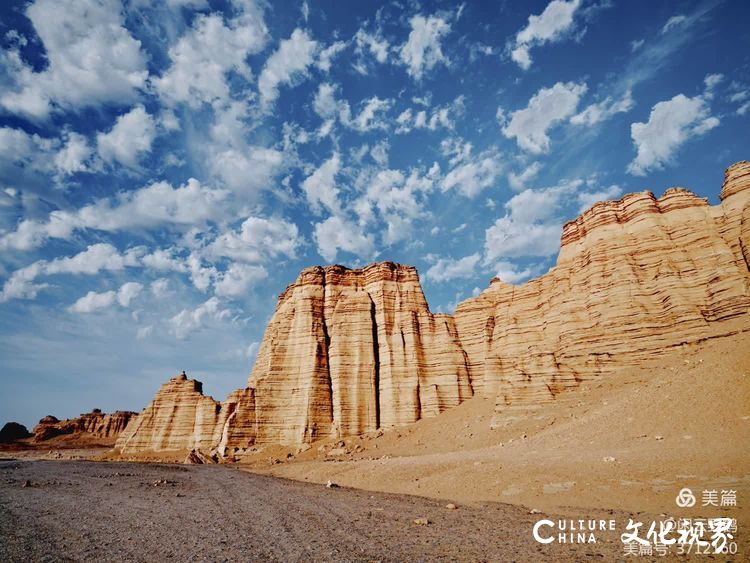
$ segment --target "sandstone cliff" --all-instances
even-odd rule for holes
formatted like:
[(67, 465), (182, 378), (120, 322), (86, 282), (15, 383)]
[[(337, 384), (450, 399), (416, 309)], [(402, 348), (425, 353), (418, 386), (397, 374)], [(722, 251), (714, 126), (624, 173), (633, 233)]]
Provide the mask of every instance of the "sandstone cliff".
[(55, 417), (50, 415), (42, 418), (32, 430), (33, 437), (35, 442), (43, 441), (61, 435), (73, 435), (86, 433), (96, 438), (116, 438), (126, 427), (131, 419), (135, 417), (137, 413), (128, 411), (117, 411), (111, 414), (102, 413), (98, 408), (89, 413), (83, 413), (79, 417), (60, 421)]
[(216, 453), (223, 457), (227, 447), (245, 447), (253, 441), (255, 429), (253, 389), (234, 391), (223, 404), (203, 395), (201, 382), (189, 378), (183, 373), (172, 378), (160, 388), (152, 402), (141, 412), (118, 438), (116, 448), (123, 454), (131, 454), (144, 451), (176, 451), (193, 450)]
[(671, 348), (749, 327), (750, 281), (747, 250), (750, 245), (750, 164), (742, 161), (726, 170), (720, 205), (712, 207), (705, 200), (682, 188), (671, 188), (658, 200), (650, 191), (630, 194), (617, 201), (599, 203), (564, 226), (558, 264), (545, 275), (518, 287), (496, 280), (480, 296), (460, 304), (454, 315), (464, 349), (471, 359), (470, 369), (474, 386), (497, 398), (498, 410), (514, 404), (545, 403), (561, 391), (586, 379), (659, 355)]
[(617, 201), (599, 203), (564, 226), (558, 263), (546, 275), (516, 287), (495, 279), (483, 293), (460, 304), (453, 316), (430, 313), (415, 268), (386, 262), (352, 270), (339, 266), (308, 268), (280, 295), (274, 316), (267, 329), (246, 389), (236, 391), (222, 404), (202, 395), (200, 383), (181, 377), (171, 379), (117, 441), (122, 453), (152, 450), (207, 450), (222, 456), (255, 443), (299, 444), (328, 436), (353, 435), (406, 424), (435, 415), (479, 392), (497, 399), (497, 409), (549, 402), (561, 391), (624, 366), (633, 365), (678, 346), (750, 328), (750, 163), (740, 162), (727, 170), (717, 207), (682, 188), (668, 189), (660, 199), (649, 192), (632, 193)]

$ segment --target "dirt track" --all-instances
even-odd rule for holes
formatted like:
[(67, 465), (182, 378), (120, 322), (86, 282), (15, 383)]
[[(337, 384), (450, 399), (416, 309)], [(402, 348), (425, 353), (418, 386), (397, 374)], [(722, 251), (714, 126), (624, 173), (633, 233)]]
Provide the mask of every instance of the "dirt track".
[[(404, 495), (376, 493), (295, 482), (243, 472), (228, 467), (211, 467), (65, 461), (4, 461), (0, 463), (0, 561), (56, 561), (79, 560), (136, 561), (431, 561), (452, 560), (467, 561), (586, 560), (590, 558), (610, 560), (621, 553), (621, 543), (614, 535), (595, 545), (543, 546), (533, 541), (530, 533), (533, 523), (543, 516), (528, 514), (527, 509), (503, 504), (481, 504), (446, 510), (445, 502)], [(416, 518), (428, 518), (427, 526), (414, 524)]]

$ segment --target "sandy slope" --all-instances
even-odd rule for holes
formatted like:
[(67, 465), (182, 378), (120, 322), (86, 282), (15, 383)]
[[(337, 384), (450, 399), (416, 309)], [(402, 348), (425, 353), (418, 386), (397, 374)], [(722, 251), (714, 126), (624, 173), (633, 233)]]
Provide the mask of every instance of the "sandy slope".
[[(689, 514), (691, 510), (676, 510), (674, 499), (680, 488), (737, 490), (738, 508), (702, 510), (700, 504), (691, 512), (709, 516), (750, 514), (750, 380), (750, 333), (746, 332), (675, 349), (669, 356), (637, 369), (624, 370), (559, 397), (555, 405), (503, 413), (495, 419), (495, 429), (490, 428), (494, 407), (491, 401), (477, 397), (435, 418), (424, 420), (407, 429), (346, 440), (345, 455), (325, 455), (336, 444), (318, 445), (287, 460), (284, 448), (266, 448), (248, 460), (251, 470), (313, 482), (333, 481), (352, 487), (466, 501), (497, 501), (515, 503), (546, 510), (565, 510), (579, 515), (581, 507)], [(269, 463), (269, 456), (282, 462)]]

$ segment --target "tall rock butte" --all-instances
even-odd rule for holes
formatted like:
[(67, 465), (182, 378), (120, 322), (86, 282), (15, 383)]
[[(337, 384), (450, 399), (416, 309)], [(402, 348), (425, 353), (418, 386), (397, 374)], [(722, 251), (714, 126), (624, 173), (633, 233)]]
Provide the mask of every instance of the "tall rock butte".
[(454, 315), (430, 313), (415, 268), (384, 261), (355, 271), (339, 266), (308, 268), (280, 295), (246, 388), (233, 392), (223, 404), (202, 395), (201, 383), (179, 376), (164, 384), (150, 405), (121, 433), (116, 446), (123, 455), (147, 451), (210, 450), (221, 456), (256, 443), (301, 444), (325, 437), (353, 435), (409, 424), (457, 405), (477, 392), (497, 399), (497, 409), (543, 404), (583, 381), (667, 352), (669, 348), (750, 329), (750, 163), (742, 161), (726, 170), (719, 205), (709, 206), (707, 201), (682, 188), (668, 189), (660, 199), (648, 191), (630, 194), (617, 201), (601, 202), (564, 226), (557, 265), (544, 275), (518, 287), (493, 279), (487, 291), (458, 305)]

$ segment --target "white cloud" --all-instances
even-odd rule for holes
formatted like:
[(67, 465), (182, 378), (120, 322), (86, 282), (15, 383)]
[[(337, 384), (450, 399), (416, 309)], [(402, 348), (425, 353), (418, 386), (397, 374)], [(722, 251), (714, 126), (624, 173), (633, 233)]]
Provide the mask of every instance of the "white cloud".
[(552, 126), (568, 118), (575, 113), (580, 99), (587, 90), (586, 84), (566, 83), (559, 82), (550, 88), (541, 88), (530, 100), (526, 108), (512, 112), (509, 122), (502, 127), (503, 134), (508, 138), (515, 138), (518, 145), (521, 149), (535, 154), (548, 153), (550, 140), (547, 133)]
[(584, 182), (578, 181), (564, 182), (557, 186), (541, 189), (528, 189), (516, 195), (505, 203), (506, 215), (498, 219), (485, 233), (485, 246), (484, 263), (488, 265), (496, 263), (498, 259), (528, 256), (549, 256), (558, 253), (562, 222), (558, 214), (562, 204), (571, 198), (577, 198), (577, 192)]
[(537, 176), (542, 167), (541, 163), (537, 162), (533, 162), (518, 174), (511, 172), (508, 176), (509, 183), (514, 190), (520, 191), (526, 188), (526, 184)]
[(65, 175), (88, 171), (89, 167), (87, 163), (92, 156), (93, 150), (89, 145), (85, 136), (72, 132), (66, 135), (65, 144), (56, 154), (54, 158), (55, 165), (59, 173)]
[(622, 189), (616, 185), (612, 185), (597, 192), (582, 192), (578, 194), (579, 210), (581, 213), (589, 208), (598, 202), (612, 200), (619, 197), (622, 193)]
[(346, 48), (347, 43), (342, 41), (336, 41), (326, 48), (321, 50), (316, 65), (318, 68), (324, 72), (329, 72), (331, 68), (333, 58)]
[(284, 255), (292, 259), (296, 257), (296, 252), (303, 242), (296, 225), (279, 218), (248, 217), (242, 224), (239, 231), (228, 231), (221, 234), (206, 247), (205, 254), (214, 259), (225, 257), (235, 261), (251, 263), (263, 262)]
[(199, 14), (195, 19), (192, 26), (169, 50), (171, 65), (162, 76), (153, 80), (155, 86), (161, 97), (172, 103), (181, 102), (197, 107), (202, 103), (210, 103), (221, 100), (225, 101), (229, 99), (230, 88), (226, 75), (231, 70), (246, 78), (250, 78), (251, 72), (245, 61), (248, 55), (260, 52), (266, 43), (268, 34), (261, 9), (253, 2), (246, 2), (238, 16), (225, 23), (220, 14)]
[(90, 229), (114, 232), (168, 226), (184, 228), (203, 224), (222, 215), (226, 210), (227, 191), (205, 187), (192, 177), (185, 185), (175, 188), (166, 182), (158, 182), (137, 190), (121, 193), (112, 198), (103, 198), (76, 211), (53, 211), (46, 222), (22, 220), (14, 231), (0, 236), (0, 249), (28, 250), (42, 245), (49, 238), (68, 239), (75, 230)]
[(102, 293), (91, 291), (81, 298), (68, 308), (70, 312), (82, 314), (87, 314), (109, 308), (115, 303), (116, 297), (117, 295), (115, 291), (109, 291)]
[(136, 298), (140, 293), (143, 287), (140, 283), (134, 282), (127, 282), (121, 286), (117, 292), (111, 290), (106, 292), (98, 293), (90, 290), (85, 296), (80, 298), (72, 305), (68, 309), (71, 313), (87, 314), (92, 313), (109, 308), (116, 303), (125, 308), (129, 307), (132, 300)]
[(673, 29), (681, 27), (687, 22), (688, 22), (688, 18), (684, 15), (679, 14), (674, 16), (670, 17), (662, 28), (661, 33), (664, 34), (668, 32)]
[(237, 195), (254, 197), (260, 191), (269, 188), (275, 175), (284, 168), (284, 154), (276, 149), (245, 145), (238, 148), (231, 147), (220, 150), (210, 156), (210, 168), (213, 174)]
[(669, 100), (660, 102), (654, 105), (646, 123), (632, 123), (631, 128), (631, 136), (637, 151), (636, 157), (629, 165), (627, 169), (631, 174), (642, 176), (651, 170), (662, 170), (682, 145), (689, 139), (702, 135), (720, 124), (718, 118), (711, 116), (709, 108), (704, 97), (698, 96), (690, 98), (680, 94)]
[(402, 63), (406, 65), (408, 74), (419, 81), (423, 77), (424, 71), (430, 71), (439, 63), (444, 63), (448, 62), (442, 51), (440, 43), (442, 39), (451, 29), (450, 24), (440, 17), (434, 16), (425, 17), (420, 15), (416, 15), (410, 19), (411, 29), (407, 42), (400, 49), (400, 56)]
[(363, 258), (371, 258), (374, 254), (374, 241), (371, 235), (363, 233), (360, 227), (338, 216), (332, 216), (321, 223), (316, 223), (314, 231), (314, 237), (317, 244), (319, 254), (330, 263), (335, 261), (339, 250), (349, 252)]
[(454, 125), (454, 118), (464, 112), (464, 96), (459, 96), (451, 104), (436, 107), (431, 110), (412, 110), (412, 108), (408, 108), (401, 113), (396, 120), (397, 125), (396, 134), (401, 134), (408, 133), (415, 129), (425, 129), (434, 131), (440, 128), (453, 129)]
[(146, 111), (144, 107), (139, 105), (127, 113), (118, 117), (114, 126), (108, 133), (97, 133), (97, 141), (98, 151), (102, 158), (108, 162), (117, 161), (126, 166), (133, 168), (137, 167), (139, 158), (151, 151), (151, 147), (156, 134), (155, 120)]
[(460, 141), (454, 144), (447, 142), (442, 143), (442, 149), (445, 155), (453, 155), (449, 162), (452, 167), (442, 180), (441, 189), (445, 191), (452, 189), (457, 189), (465, 196), (471, 198), (475, 197), (485, 189), (495, 184), (504, 167), (499, 155), (495, 149), (488, 149), (473, 157), (471, 143), (461, 143)]
[(435, 166), (425, 176), (414, 170), (407, 176), (398, 170), (380, 170), (368, 180), (365, 192), (354, 204), (354, 208), (359, 218), (360, 225), (368, 225), (374, 222), (377, 214), (385, 224), (383, 243), (388, 245), (410, 237), (413, 220), (421, 216), (426, 205), (425, 197), (433, 188), (439, 169)]
[(459, 279), (468, 279), (474, 277), (476, 273), (475, 269), (480, 260), (480, 254), (476, 253), (457, 260), (446, 258), (440, 258), (428, 269), (425, 275), (426, 279), (438, 282), (444, 282)]
[(338, 154), (334, 153), (332, 157), (326, 161), (307, 178), (303, 181), (302, 186), (313, 213), (320, 215), (324, 208), (335, 214), (340, 211), (340, 207), (338, 199), (339, 190), (336, 187), (335, 179), (340, 169), (340, 159)]
[(129, 307), (132, 300), (136, 298), (141, 292), (143, 288), (142, 284), (135, 282), (127, 282), (121, 286), (117, 293), (117, 302), (123, 307)]
[(386, 121), (382, 118), (382, 114), (388, 111), (392, 105), (391, 100), (383, 100), (375, 96), (362, 102), (362, 110), (348, 125), (354, 129), (361, 132), (365, 132), (378, 129), (387, 129), (388, 125)]
[(216, 295), (221, 296), (234, 297), (244, 295), (248, 292), (249, 288), (257, 282), (268, 277), (268, 272), (263, 266), (238, 263), (234, 263), (229, 266), (226, 271), (221, 274), (214, 285), (214, 290)]
[(526, 26), (518, 32), (511, 50), (511, 57), (522, 69), (527, 70), (533, 63), (529, 52), (532, 47), (559, 41), (565, 37), (574, 27), (574, 18), (576, 11), (581, 6), (581, 0), (572, 0), (568, 2), (561, 0), (552, 0), (540, 15), (530, 15)]
[(102, 271), (117, 271), (138, 265), (139, 249), (133, 249), (121, 255), (111, 244), (99, 243), (91, 245), (85, 250), (71, 257), (60, 257), (50, 261), (40, 260), (13, 272), (4, 284), (0, 296), (0, 303), (14, 299), (34, 299), (40, 290), (49, 286), (45, 283), (34, 283), (38, 277), (66, 274), (81, 275), (94, 275)]
[(379, 34), (371, 34), (360, 28), (355, 35), (354, 39), (356, 44), (355, 51), (358, 55), (362, 55), (366, 50), (370, 52), (379, 63), (386, 63), (388, 58), (389, 46), (388, 41), (383, 38)]
[(140, 41), (134, 39), (123, 25), (122, 6), (118, 0), (37, 0), (28, 7), (26, 12), (43, 44), (47, 55), (48, 65), (43, 71), (37, 72), (23, 61), (19, 52), (14, 49), (4, 52), (0, 59), (10, 80), (0, 90), (0, 105), (10, 112), (19, 113), (35, 118), (46, 118), (56, 105), (65, 110), (108, 103), (126, 103), (136, 98), (137, 90), (144, 87), (148, 74), (145, 57), (140, 49)]
[(208, 320), (212, 319), (217, 320), (222, 320), (228, 318), (232, 313), (227, 309), (222, 309), (218, 298), (214, 296), (193, 310), (189, 309), (184, 309), (169, 320), (175, 337), (181, 340), (187, 338), (190, 334), (203, 328)]
[(505, 283), (516, 284), (525, 281), (538, 274), (541, 273), (541, 267), (538, 265), (531, 265), (522, 269), (511, 262), (502, 260), (496, 263), (493, 268), (496, 272), (496, 277)]
[(605, 120), (618, 113), (623, 113), (629, 111), (635, 104), (630, 91), (628, 89), (621, 99), (615, 100), (610, 96), (606, 97), (603, 101), (589, 105), (581, 112), (570, 118), (570, 122), (575, 125), (585, 125), (590, 126)]
[(747, 102), (743, 104), (736, 110), (737, 115), (744, 116), (750, 109), (750, 102)]
[(267, 107), (275, 101), (279, 94), (279, 85), (292, 84), (297, 80), (307, 76), (307, 69), (314, 61), (314, 56), (318, 48), (318, 43), (310, 38), (305, 30), (295, 29), (290, 38), (282, 41), (278, 49), (268, 59), (259, 77), (258, 86), (263, 107)]

